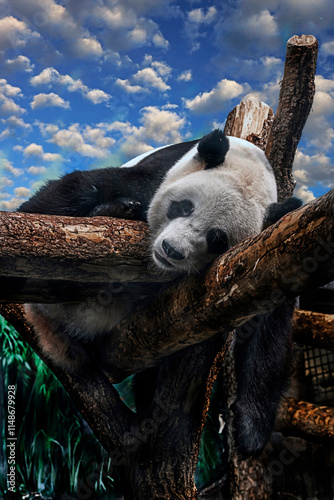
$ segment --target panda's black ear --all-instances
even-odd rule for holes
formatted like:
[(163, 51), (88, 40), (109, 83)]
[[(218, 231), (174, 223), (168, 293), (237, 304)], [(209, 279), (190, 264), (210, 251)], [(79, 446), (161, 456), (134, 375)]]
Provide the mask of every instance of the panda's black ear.
[(198, 148), (198, 156), (200, 160), (205, 163), (205, 169), (209, 169), (214, 168), (222, 164), (224, 161), (226, 154), (229, 149), (229, 143), (228, 139), (225, 135), (220, 129), (217, 129), (205, 136), (199, 141)]

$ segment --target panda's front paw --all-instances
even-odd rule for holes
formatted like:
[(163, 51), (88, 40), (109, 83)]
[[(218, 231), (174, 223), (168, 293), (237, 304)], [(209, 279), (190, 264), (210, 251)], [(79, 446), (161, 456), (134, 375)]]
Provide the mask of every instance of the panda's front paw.
[(91, 216), (106, 216), (118, 218), (133, 219), (140, 219), (141, 209), (141, 203), (135, 200), (127, 198), (117, 198), (111, 202), (109, 202), (95, 206), (88, 215)]
[(121, 207), (122, 205), (122, 210), (124, 214), (124, 216), (126, 216), (129, 218), (135, 218), (136, 214), (137, 214), (141, 207), (141, 203), (132, 199), (120, 198), (119, 200)]
[(268, 416), (260, 412), (256, 405), (248, 401), (236, 401), (230, 406), (233, 413), (233, 440), (239, 456), (242, 459), (259, 456), (267, 443), (270, 437), (274, 423)]

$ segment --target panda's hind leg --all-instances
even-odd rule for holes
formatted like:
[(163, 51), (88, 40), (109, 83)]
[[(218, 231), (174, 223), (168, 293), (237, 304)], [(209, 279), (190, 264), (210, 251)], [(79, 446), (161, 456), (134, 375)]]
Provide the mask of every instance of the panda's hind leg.
[[(91, 364), (92, 360), (91, 355), (87, 349), (85, 343), (74, 338), (66, 333), (66, 326), (59, 316), (50, 317), (50, 310), (53, 306), (48, 306), (37, 304), (25, 304), (25, 313), (27, 321), (34, 326), (34, 330), (38, 338), (38, 343), (44, 355), (57, 365), (62, 367), (67, 372), (72, 373), (84, 366)], [(59, 310), (59, 306), (57, 306), (57, 311)]]
[(241, 458), (259, 455), (270, 438), (281, 399), (287, 387), (291, 368), (291, 320), (293, 312), (293, 304), (289, 301), (272, 312), (265, 315), (257, 316), (241, 327), (237, 329), (234, 348), (236, 387), (236, 395), (235, 400), (231, 407), (233, 414), (233, 434), (236, 447)]

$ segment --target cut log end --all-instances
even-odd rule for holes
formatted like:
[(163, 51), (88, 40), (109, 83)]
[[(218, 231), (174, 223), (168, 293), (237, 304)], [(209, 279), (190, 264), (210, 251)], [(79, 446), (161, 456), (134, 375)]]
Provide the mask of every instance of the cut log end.
[(287, 47), (292, 46), (298, 46), (303, 47), (301, 46), (309, 47), (313, 46), (313, 45), (318, 43), (316, 38), (312, 35), (304, 35), (304, 34), (300, 36), (296, 35), (295, 35), (290, 38), (287, 43)]

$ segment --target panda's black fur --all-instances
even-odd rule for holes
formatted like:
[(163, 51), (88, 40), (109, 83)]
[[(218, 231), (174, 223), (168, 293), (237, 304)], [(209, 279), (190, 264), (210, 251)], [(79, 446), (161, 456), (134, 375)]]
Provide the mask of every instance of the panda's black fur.
[[(252, 159), (255, 177), (258, 160), (265, 178), (273, 177), (273, 173), (262, 152), (251, 146), (242, 141), (227, 138), (220, 130), (216, 130), (199, 140), (187, 142), (159, 149), (139, 159), (137, 163), (121, 168), (108, 168), (89, 171), (76, 171), (57, 180), (50, 181), (28, 201), (22, 204), (18, 210), (24, 212), (72, 216), (108, 216), (149, 221), (153, 236), (152, 254), (157, 264), (166, 270), (177, 270), (181, 273), (197, 271), (196, 262), (187, 268), (184, 263), (188, 259), (186, 246), (178, 247), (178, 240), (173, 241), (166, 236), (164, 227), (170, 224), (186, 223), (188, 216), (196, 217), (196, 209), (186, 195), (179, 200), (173, 200), (175, 184), (176, 189), (188, 174), (191, 180), (198, 170), (201, 176), (210, 175), (215, 186), (215, 178), (224, 174), (225, 159), (231, 171), (233, 187), (233, 164), (236, 160), (240, 148), (240, 162), (247, 162), (248, 154)], [(289, 302), (271, 313), (254, 318), (237, 330), (234, 348), (237, 388), (236, 396), (232, 408), (234, 415), (234, 439), (241, 456), (245, 457), (259, 454), (269, 438), (282, 394), (286, 387), (290, 368), (290, 324), (293, 307)], [(103, 344), (103, 335), (111, 334), (112, 328), (102, 328), (94, 333), (94, 325), (90, 325), (92, 334), (81, 332), (70, 305), (51, 306), (35, 305), (27, 308), (28, 319), (34, 324), (45, 354), (68, 369), (84, 368), (87, 359), (85, 347), (89, 342), (95, 341), (95, 333)], [(207, 265), (218, 255), (226, 251), (234, 242), (228, 227), (223, 227), (215, 220), (214, 209), (210, 215), (213, 226), (206, 228), (201, 245), (208, 256), (199, 261), (199, 269)], [(287, 212), (300, 206), (299, 200), (292, 198), (280, 204), (275, 199), (276, 193), (266, 205), (256, 212), (256, 218), (262, 213), (262, 227), (272, 224)], [(139, 304), (143, 285), (130, 284), (125, 286), (125, 294), (129, 313)], [(221, 200), (229, 199), (227, 206), (230, 211), (231, 220), (234, 224), (233, 197), (227, 189)], [(163, 219), (155, 219), (157, 210), (166, 210)], [(146, 290), (146, 298), (156, 294), (156, 287)], [(213, 192), (208, 192), (207, 197), (214, 206), (215, 201)], [(239, 217), (246, 213), (238, 200), (236, 210), (241, 210)], [(197, 190), (206, 191), (200, 176)], [(250, 199), (250, 210), (257, 210), (256, 204)], [(240, 240), (244, 237), (242, 231), (236, 238)], [(163, 235), (159, 243), (161, 226)], [(120, 294), (117, 300), (125, 301)], [(224, 188), (224, 176), (220, 180)], [(246, 222), (244, 230), (248, 236)], [(187, 178), (184, 185), (187, 192)], [(200, 231), (195, 228), (194, 235)]]

